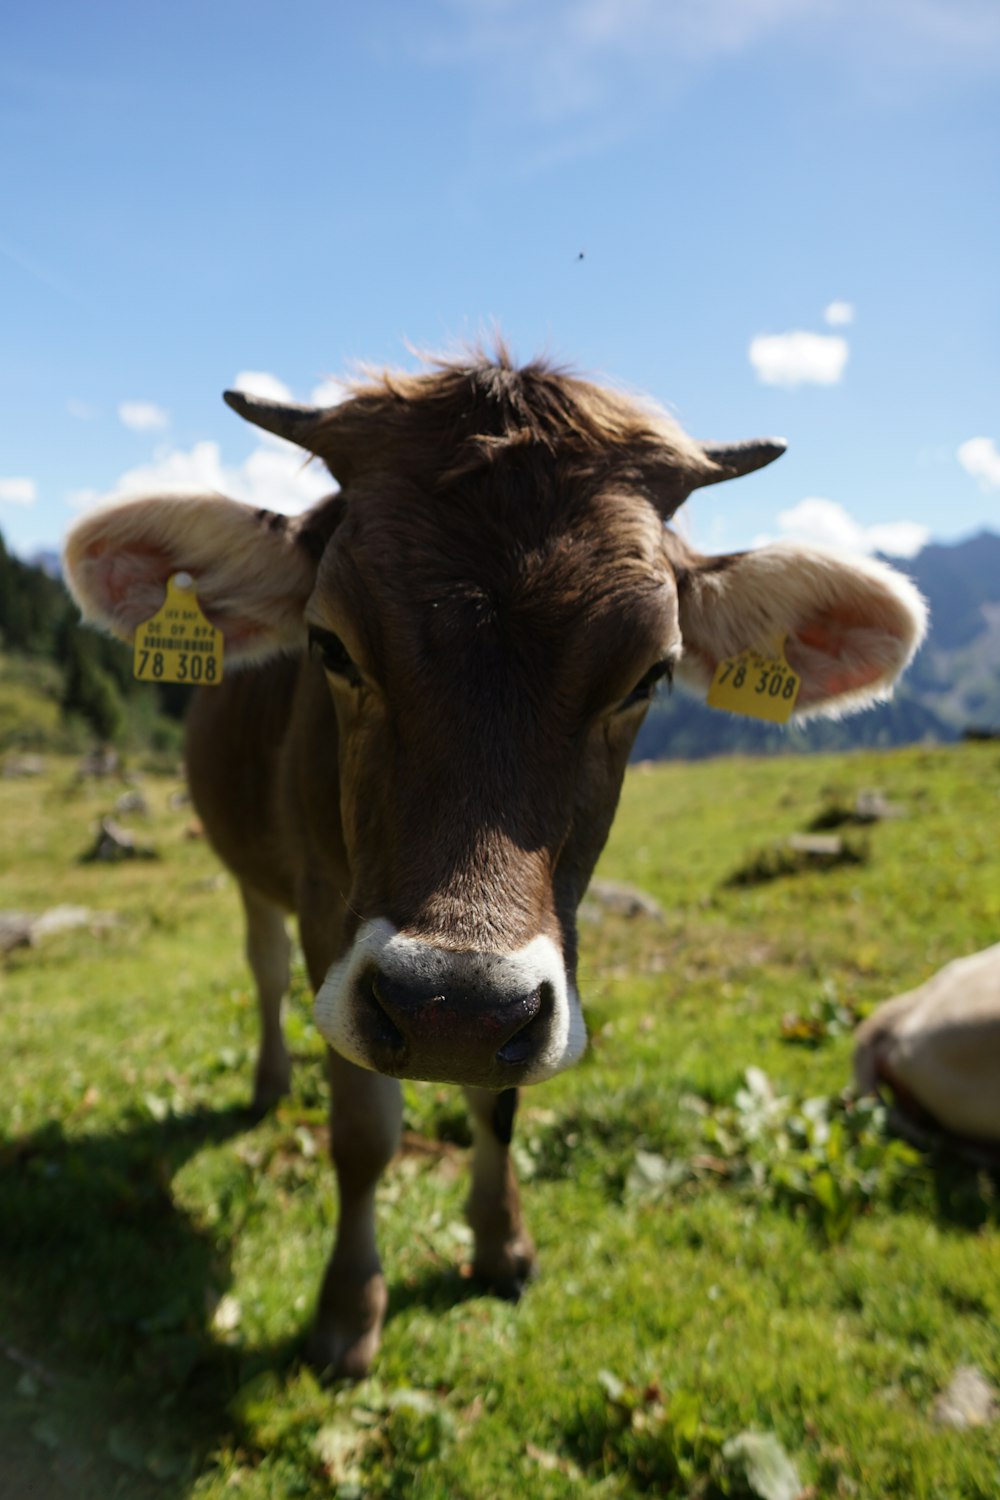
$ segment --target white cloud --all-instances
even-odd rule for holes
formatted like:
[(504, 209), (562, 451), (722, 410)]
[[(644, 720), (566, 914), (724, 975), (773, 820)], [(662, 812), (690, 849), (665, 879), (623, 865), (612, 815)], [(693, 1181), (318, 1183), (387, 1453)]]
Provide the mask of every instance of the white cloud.
[(232, 389), (264, 399), (282, 403), (292, 402), (294, 398), (289, 387), (272, 373), (264, 371), (240, 371), (232, 383)]
[(747, 353), (761, 383), (793, 388), (801, 384), (833, 385), (840, 381), (848, 358), (849, 348), (846, 340), (840, 336), (819, 334), (798, 330), (778, 335), (758, 335), (751, 342)]
[(1000, 9), (995, 0), (872, 0), (853, 5), (834, 0), (652, 0), (449, 0), (436, 23), (425, 14), (429, 7), (414, 6), (409, 43), (421, 63), (475, 71), (474, 97), (489, 120), (505, 105), (509, 136), (516, 134), (516, 121), (563, 131), (565, 149), (570, 148), (569, 125), (578, 137), (585, 117), (609, 117), (633, 131), (646, 113), (659, 110), (686, 90), (713, 62), (790, 43), (807, 69), (810, 57), (843, 60), (856, 78), (884, 87), (886, 78), (918, 88), (924, 80), (937, 81), (945, 67), (993, 71), (1000, 62)]
[(89, 487), (83, 487), (66, 492), (64, 499), (66, 504), (73, 510), (84, 511), (101, 500), (102, 496), (101, 492), (95, 488)]
[(972, 477), (977, 479), (982, 490), (1000, 489), (1000, 453), (994, 440), (987, 437), (975, 437), (964, 442), (958, 447), (956, 457), (963, 468)]
[(839, 502), (819, 497), (808, 497), (778, 515), (777, 525), (782, 537), (832, 547), (842, 551), (868, 553), (876, 552), (899, 557), (912, 557), (925, 545), (930, 535), (929, 528), (920, 523), (908, 521), (880, 523), (868, 526), (861, 525)]
[(103, 493), (90, 489), (73, 491), (65, 498), (72, 509), (87, 509), (95, 503), (142, 494), (184, 493), (214, 491), (259, 507), (291, 514), (299, 513), (332, 490), (334, 482), (318, 463), (307, 464), (304, 452), (287, 444), (259, 444), (240, 465), (224, 465), (218, 443), (202, 440), (189, 449), (161, 449), (150, 462), (135, 467), (122, 474), (109, 491)]
[(823, 314), (825, 322), (831, 326), (845, 326), (853, 323), (855, 318), (855, 309), (852, 303), (840, 300), (834, 300), (827, 305)]
[(311, 393), (310, 402), (316, 406), (327, 407), (337, 405), (346, 399), (349, 393), (347, 385), (343, 382), (333, 378), (328, 378), (316, 386)]
[(447, 29), (429, 37), (424, 24), (417, 47), (422, 58), (437, 65), (482, 66), (507, 97), (514, 97), (519, 115), (552, 125), (599, 110), (617, 100), (634, 105), (638, 83), (650, 84), (659, 99), (680, 84), (681, 71), (702, 60), (738, 52), (777, 27), (828, 9), (831, 0), (675, 0), (668, 6), (660, 0), (550, 0), (544, 5), (534, 0), (451, 0)]
[(66, 404), (66, 408), (69, 415), (78, 420), (90, 421), (97, 417), (97, 408), (91, 404), (78, 398), (69, 398)]
[(169, 413), (163, 408), (151, 402), (143, 401), (124, 401), (118, 405), (118, 416), (123, 425), (134, 431), (153, 431), (165, 429), (170, 423)]
[(33, 478), (23, 477), (14, 477), (0, 478), (0, 503), (27, 506), (33, 505), (37, 500), (37, 484)]

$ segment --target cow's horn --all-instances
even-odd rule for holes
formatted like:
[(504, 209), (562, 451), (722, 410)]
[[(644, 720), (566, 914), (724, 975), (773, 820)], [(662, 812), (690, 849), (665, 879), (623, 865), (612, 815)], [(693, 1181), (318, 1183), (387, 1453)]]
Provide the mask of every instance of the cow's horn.
[(787, 447), (787, 440), (780, 438), (749, 440), (730, 444), (709, 442), (701, 444), (702, 450), (708, 458), (718, 465), (721, 471), (699, 481), (700, 487), (747, 474), (763, 467), (780, 457)]
[(316, 423), (325, 413), (325, 408), (289, 403), (281, 403), (235, 390), (226, 390), (223, 394), (224, 401), (243, 418), (259, 427), (296, 444), (305, 445), (307, 436)]

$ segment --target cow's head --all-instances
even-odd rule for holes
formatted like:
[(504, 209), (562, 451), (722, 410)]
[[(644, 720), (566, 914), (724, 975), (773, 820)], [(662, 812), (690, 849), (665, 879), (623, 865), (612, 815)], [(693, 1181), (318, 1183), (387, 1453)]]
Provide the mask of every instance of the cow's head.
[(339, 801), (352, 874), (346, 952), (325, 977), (316, 1002), (319, 1027), (340, 1053), (379, 1072), (502, 1088), (547, 1077), (579, 1058), (586, 1034), (575, 987), (575, 912), (611, 824), (630, 748), (657, 683), (676, 675), (703, 693), (722, 657), (785, 637), (787, 658), (802, 679), (797, 716), (846, 712), (884, 697), (921, 640), (925, 611), (912, 585), (888, 568), (786, 544), (711, 559), (696, 553), (664, 525), (692, 489), (757, 469), (781, 453), (784, 444), (698, 445), (654, 409), (538, 365), (516, 371), (504, 357), (379, 379), (329, 411), (277, 405), (232, 392), (226, 398), (242, 415), (325, 460), (341, 492), (294, 522), (214, 496), (129, 502), (84, 518), (66, 545), (67, 577), (85, 613), (125, 638), (161, 604), (166, 578), (180, 569), (192, 574), (203, 610), (225, 633), (227, 664), (310, 646), (335, 707), (339, 748), (318, 741), (309, 754), (339, 768)]

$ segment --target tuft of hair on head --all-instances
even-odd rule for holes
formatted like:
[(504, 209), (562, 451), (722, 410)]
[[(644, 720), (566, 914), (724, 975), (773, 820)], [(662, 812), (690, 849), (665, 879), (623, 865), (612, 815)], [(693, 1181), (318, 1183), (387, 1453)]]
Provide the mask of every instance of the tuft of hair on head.
[[(519, 366), (501, 335), (494, 335), (490, 348), (480, 342), (443, 354), (416, 351), (423, 367), (415, 372), (389, 368), (363, 368), (350, 384), (351, 401), (332, 410), (330, 420), (342, 439), (352, 429), (363, 446), (365, 433), (377, 436), (383, 452), (391, 452), (395, 443), (408, 442), (433, 455), (451, 454), (444, 473), (449, 480), (460, 478), (510, 452), (530, 448), (573, 453), (586, 464), (629, 465), (648, 471), (682, 471), (692, 488), (708, 479), (716, 469), (701, 447), (659, 405), (604, 384), (597, 384), (546, 357)], [(411, 447), (411, 462), (419, 463), (418, 449)]]

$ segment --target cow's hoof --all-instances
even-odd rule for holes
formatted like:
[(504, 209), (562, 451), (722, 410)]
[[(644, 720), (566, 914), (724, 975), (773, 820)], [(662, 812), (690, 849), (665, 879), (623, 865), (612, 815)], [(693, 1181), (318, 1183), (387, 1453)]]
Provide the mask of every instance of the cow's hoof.
[(504, 1300), (515, 1302), (519, 1300), (531, 1280), (537, 1275), (538, 1263), (534, 1245), (527, 1236), (522, 1236), (498, 1249), (477, 1250), (473, 1265), (473, 1277), (485, 1290)]
[(370, 1329), (359, 1335), (326, 1331), (316, 1328), (310, 1336), (305, 1347), (305, 1359), (325, 1383), (339, 1380), (360, 1381), (369, 1374), (380, 1342), (381, 1328)]
[(249, 1107), (249, 1113), (255, 1121), (263, 1120), (291, 1091), (291, 1077), (290, 1066), (275, 1072), (265, 1072), (259, 1068), (256, 1074), (253, 1097)]
[(368, 1375), (379, 1346), (387, 1301), (387, 1293), (384, 1278), (379, 1272), (349, 1293), (348, 1284), (340, 1285), (335, 1296), (329, 1293), (329, 1283), (324, 1289), (319, 1316), (305, 1347), (305, 1358), (324, 1380), (360, 1380)]

